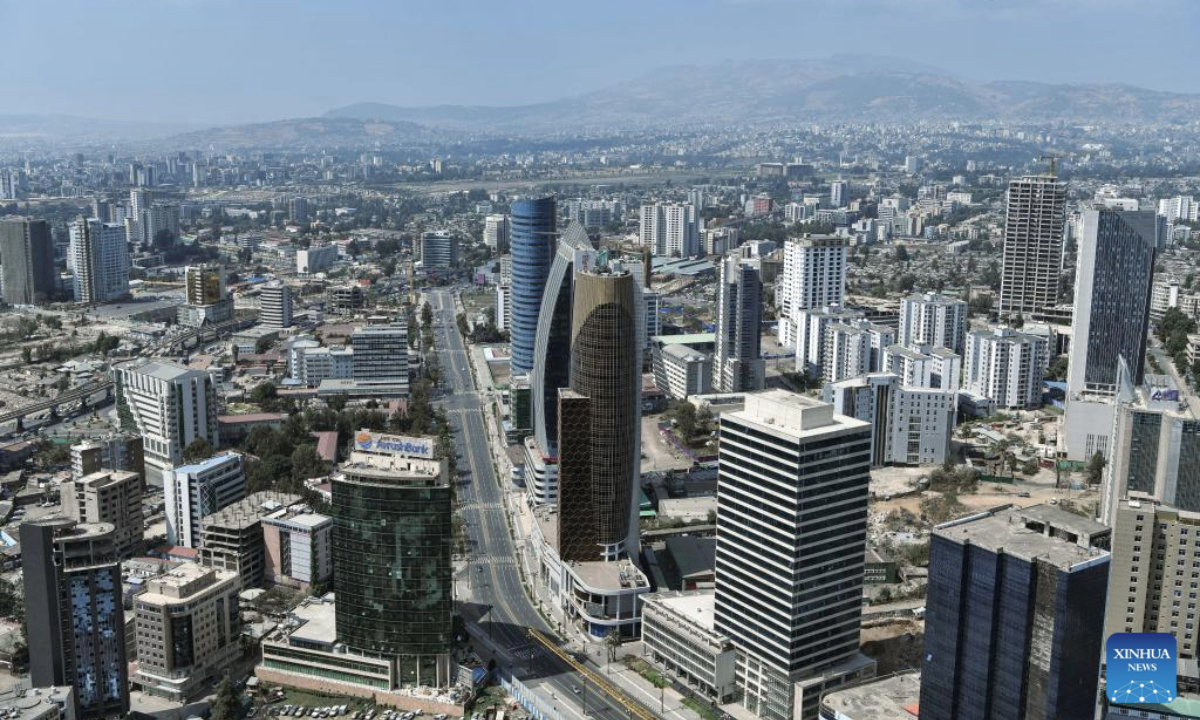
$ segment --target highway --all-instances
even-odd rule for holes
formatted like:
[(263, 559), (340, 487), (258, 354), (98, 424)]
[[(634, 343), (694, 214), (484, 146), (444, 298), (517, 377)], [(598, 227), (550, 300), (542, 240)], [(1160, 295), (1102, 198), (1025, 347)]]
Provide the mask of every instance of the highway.
[[(530, 641), (526, 628), (534, 628), (552, 638), (558, 638), (524, 591), (517, 563), (517, 550), (511, 537), (504, 511), (502, 493), (496, 479), (481, 402), (472, 377), (467, 349), (456, 327), (454, 297), (447, 291), (435, 291), (427, 294), (435, 317), (435, 339), (441, 363), (443, 395), (439, 398), (451, 422), (458, 451), (459, 491), (461, 508), (471, 549), (468, 571), (477, 607), (464, 606), (464, 621), (477, 621), (494, 641), (519, 660), (513, 674), (555, 706), (563, 720), (598, 718), (617, 720), (631, 715), (619, 702), (603, 694), (563, 661)], [(586, 697), (587, 715), (580, 707)]]

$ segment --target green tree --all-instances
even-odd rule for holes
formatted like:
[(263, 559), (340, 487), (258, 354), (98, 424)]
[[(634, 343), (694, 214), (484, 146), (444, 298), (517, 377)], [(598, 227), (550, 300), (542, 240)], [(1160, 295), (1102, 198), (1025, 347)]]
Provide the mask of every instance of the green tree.
[(234, 686), (230, 674), (227, 673), (218, 685), (211, 709), (210, 720), (241, 720), (243, 707), (240, 693)]
[(317, 452), (314, 444), (306, 443), (295, 447), (291, 455), (291, 471), (292, 479), (300, 483), (307, 479), (324, 476), (328, 472), (325, 463)]
[(670, 413), (681, 438), (685, 443), (689, 442), (696, 433), (697, 427), (697, 415), (695, 406), (686, 401), (677, 401), (672, 405)]
[(1098, 484), (1101, 480), (1103, 471), (1106, 465), (1106, 461), (1101, 452), (1097, 451), (1089, 460), (1085, 468), (1085, 474), (1090, 484)]
[(422, 326), (427, 328), (431, 326), (433, 319), (433, 315), (431, 307), (428, 302), (427, 302), (422, 305), (421, 314), (421, 322)]
[(185, 462), (197, 462), (208, 458), (212, 456), (214, 452), (214, 448), (209, 441), (203, 438), (198, 438), (187, 445), (183, 453), (183, 458)]
[(605, 635), (604, 640), (609, 662), (611, 663), (616, 661), (618, 651), (622, 642), (620, 634), (618, 630), (612, 629)]

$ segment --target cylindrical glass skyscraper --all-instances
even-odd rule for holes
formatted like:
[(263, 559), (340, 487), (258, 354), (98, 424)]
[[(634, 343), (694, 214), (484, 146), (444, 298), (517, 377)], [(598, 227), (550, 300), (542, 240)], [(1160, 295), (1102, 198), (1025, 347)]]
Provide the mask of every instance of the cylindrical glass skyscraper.
[(511, 360), (512, 375), (526, 374), (532, 371), (538, 318), (544, 289), (554, 255), (557, 235), (556, 220), (556, 203), (553, 197), (515, 201), (511, 206), (510, 242), (512, 261)]

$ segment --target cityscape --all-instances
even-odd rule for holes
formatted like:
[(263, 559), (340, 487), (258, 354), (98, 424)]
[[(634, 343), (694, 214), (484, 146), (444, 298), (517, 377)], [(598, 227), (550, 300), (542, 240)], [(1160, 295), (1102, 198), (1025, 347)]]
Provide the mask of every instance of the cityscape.
[[(273, 720), (1112, 720), (1200, 718), (1200, 59), (1194, 44), (1200, 6), (1188, 0), (941, 1), (925, 3), (740, 0), (511, 8), (298, 0), (295, 8), (225, 0), (44, 4), (0, 1), (12, 58), (56, 54), (0, 79), (0, 479), (0, 717), (12, 720)], [(1130, 47), (1096, 49), (1101, 33)]]

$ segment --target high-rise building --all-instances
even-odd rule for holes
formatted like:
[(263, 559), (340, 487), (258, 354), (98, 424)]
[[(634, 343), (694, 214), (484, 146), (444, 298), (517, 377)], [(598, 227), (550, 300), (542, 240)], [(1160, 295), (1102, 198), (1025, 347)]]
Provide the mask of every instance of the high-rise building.
[(638, 556), (637, 504), (635, 498), (640, 475), (641, 339), (639, 335), (641, 306), (638, 287), (631, 272), (621, 268), (576, 268), (572, 308), (569, 388), (558, 391), (559, 502), (558, 525), (560, 558), (566, 562), (609, 561)]
[(906, 297), (901, 300), (897, 344), (904, 346), (918, 344), (946, 348), (960, 355), (965, 352), (965, 342), (968, 325), (968, 309), (967, 302), (931, 292)]
[(556, 203), (553, 197), (515, 201), (511, 206), (510, 237), (512, 261), (512, 286), (511, 371), (513, 375), (526, 374), (533, 371), (537, 330), (543, 295), (556, 250), (557, 230), (557, 216)]
[(76, 302), (93, 305), (122, 299), (129, 296), (130, 260), (124, 230), (120, 225), (102, 223), (98, 220), (80, 218), (70, 228), (69, 263), (74, 273), (74, 293)]
[(391, 438), (362, 431), (355, 436), (355, 450), (332, 479), (334, 581), (336, 594), (336, 624), (338, 641), (359, 652), (395, 658), (397, 676), (414, 685), (445, 687), (449, 682), (453, 603), (451, 549), (452, 490), (446, 458), (435, 457), (434, 438)]
[(63, 517), (24, 522), (20, 527), (30, 678), (34, 687), (69, 685), (75, 689), (75, 717), (82, 720), (122, 717), (130, 710), (121, 567), (112, 537), (114, 529), (109, 524), (82, 525)]
[(137, 659), (134, 680), (145, 692), (177, 702), (187, 702), (209, 683), (222, 677), (241, 655), (241, 620), (238, 596), (241, 587), (236, 574), (187, 562), (145, 583), (146, 590), (134, 599), (137, 633)]
[(55, 268), (54, 247), (48, 223), (43, 220), (19, 219), (0, 220), (0, 262), (3, 266), (2, 288), (4, 302), (10, 305), (36, 305), (52, 300), (57, 294), (57, 274)]
[(931, 542), (925, 621), (926, 625), (920, 700), (921, 720), (988, 720), (996, 717), (1029, 720), (1092, 720), (1096, 711), (1097, 674), (1104, 641), (1104, 599), (1108, 582), (1110, 558), (1105, 550), (1108, 528), (1051, 505), (980, 513), (937, 526)]
[(846, 206), (849, 187), (849, 183), (842, 180), (831, 182), (830, 199), (832, 208), (841, 208)]
[(314, 585), (326, 583), (332, 576), (333, 563), (332, 554), (332, 540), (333, 522), (331, 518), (303, 509), (283, 509), (269, 515), (261, 520), (266, 561), (264, 571), (266, 581), (274, 585), (283, 585), (308, 590)]
[(300, 249), (296, 251), (296, 272), (303, 274), (312, 274), (321, 272), (333, 266), (338, 258), (338, 248), (333, 245), (323, 245), (321, 246), (313, 246), (306, 249)]
[(486, 215), (483, 233), (483, 241), (486, 246), (498, 253), (506, 252), (509, 246), (509, 219), (507, 215), (500, 214)]
[(138, 241), (145, 246), (149, 246), (163, 243), (163, 232), (172, 243), (179, 235), (180, 208), (177, 204), (155, 203), (134, 217), (137, 221), (137, 229), (140, 234)]
[(1072, 338), (1067, 388), (1071, 395), (1086, 393), (1114, 394), (1117, 386), (1118, 358), (1124, 357), (1134, 384), (1140, 384), (1143, 378), (1158, 224), (1153, 212), (1121, 212), (1110, 210), (1088, 210), (1083, 213), (1083, 232), (1079, 242)]
[(640, 214), (640, 242), (643, 247), (650, 248), (656, 255), (687, 258), (694, 257), (700, 253), (700, 231), (702, 223), (698, 210), (694, 205), (657, 203), (642, 206)]
[(447, 269), (452, 267), (458, 262), (458, 237), (449, 231), (427, 231), (422, 234), (421, 258), (423, 266), (426, 270), (433, 269)]
[(965, 360), (964, 387), (968, 392), (991, 401), (994, 409), (1021, 409), (1038, 407), (1041, 403), (1042, 382), (1048, 345), (1046, 338), (1022, 333), (1007, 327), (1001, 327), (995, 330), (975, 331), (968, 334)]
[(350, 336), (350, 344), (353, 351), (353, 379), (357, 381), (381, 382), (402, 385), (406, 394), (408, 382), (408, 354), (407, 327), (401, 323), (400, 324), (376, 325), (356, 328)]
[(283, 282), (277, 280), (265, 284), (260, 291), (260, 321), (262, 325), (271, 328), (288, 328), (292, 326), (293, 320), (293, 306), (290, 288)]
[(1051, 176), (1026, 176), (1011, 181), (1008, 190), (1000, 296), (998, 306), (1001, 318), (1030, 314), (1057, 304), (1062, 270), (1065, 223), (1066, 184)]
[(867, 423), (833, 413), (834, 406), (780, 389), (745, 395), (745, 409), (720, 415), (716, 572), (715, 630), (738, 646), (744, 707), (765, 720), (815, 719), (820, 693), (845, 682), (873, 674), (873, 663), (859, 655), (859, 644), (871, 457), (871, 428)]
[(220, 264), (210, 263), (185, 267), (185, 303), (193, 305), (210, 305), (224, 300), (226, 296), (224, 268)]
[(496, 328), (502, 331), (511, 328), (512, 302), (512, 288), (508, 285), (500, 284), (495, 286), (496, 299), (494, 312)]
[(143, 442), (141, 436), (130, 433), (117, 433), (101, 438), (81, 441), (70, 446), (71, 466), (71, 478), (76, 480), (101, 470), (119, 470), (135, 472), (144, 478)]
[(762, 284), (757, 269), (732, 257), (727, 257), (720, 263), (716, 295), (716, 341), (712, 364), (712, 386), (715, 391), (732, 393), (761, 390), (765, 382), (765, 362), (761, 357)]
[(164, 361), (144, 359), (117, 366), (114, 370), (117, 411), (123, 431), (142, 436), (145, 473), (147, 484), (162, 487), (165, 473), (182, 461), (184, 449), (194, 441), (203, 439), (215, 448), (218, 444), (217, 409), (215, 388), (208, 373)]
[(80, 523), (104, 523), (113, 526), (114, 530), (112, 539), (119, 558), (128, 559), (139, 551), (143, 535), (143, 482), (139, 473), (119, 470), (100, 470), (60, 485), (63, 513)]
[(306, 223), (309, 219), (309, 215), (308, 200), (303, 197), (293, 197), (288, 202), (288, 216), (290, 221), (294, 223)]
[(836, 413), (868, 422), (872, 428), (872, 468), (887, 465), (939, 465), (953, 458), (951, 444), (956, 415), (957, 391), (905, 385), (899, 376), (886, 372), (869, 374), (825, 385), (824, 400), (833, 404)]
[(192, 548), (199, 548), (204, 517), (245, 498), (245, 476), (243, 460), (239, 453), (227, 452), (198, 462), (178, 466), (168, 471), (165, 481), (164, 489), (167, 541), (172, 544)]
[(796, 326), (803, 311), (844, 304), (847, 267), (846, 261), (848, 246), (845, 238), (831, 236), (811, 236), (785, 243), (783, 272), (776, 286), (776, 303), (780, 310), (779, 341), (786, 347), (796, 347), (798, 335)]
[(895, 334), (892, 328), (862, 319), (853, 319), (846, 322), (829, 322), (820, 325), (821, 378), (826, 382), (835, 382), (883, 370), (885, 351), (894, 344)]

